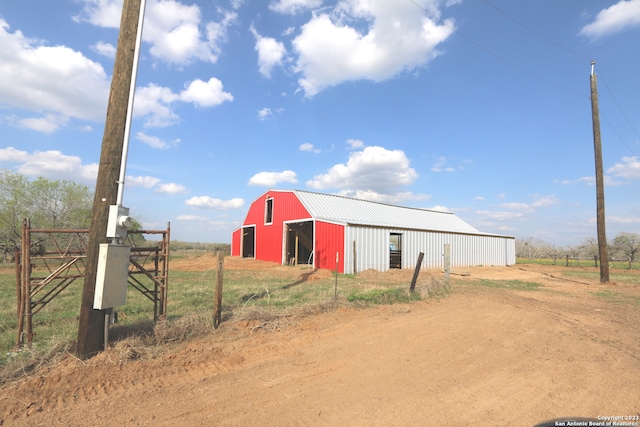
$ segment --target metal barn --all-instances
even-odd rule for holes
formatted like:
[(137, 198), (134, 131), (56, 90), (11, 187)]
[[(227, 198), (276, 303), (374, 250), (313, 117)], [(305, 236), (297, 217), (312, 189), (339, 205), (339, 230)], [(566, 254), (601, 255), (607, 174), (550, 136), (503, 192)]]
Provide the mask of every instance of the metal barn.
[(515, 264), (515, 239), (511, 237), (480, 232), (452, 213), (397, 206), (345, 197), (298, 190), (288, 191), (270, 190), (252, 203), (242, 226), (232, 232), (232, 255), (286, 264), (311, 264), (314, 268), (337, 269), (341, 273), (355, 273), (368, 269), (385, 271), (391, 268), (414, 268), (420, 252), (425, 253), (421, 268), (426, 269), (442, 268), (444, 245), (450, 244), (451, 268), (485, 265), (502, 266)]

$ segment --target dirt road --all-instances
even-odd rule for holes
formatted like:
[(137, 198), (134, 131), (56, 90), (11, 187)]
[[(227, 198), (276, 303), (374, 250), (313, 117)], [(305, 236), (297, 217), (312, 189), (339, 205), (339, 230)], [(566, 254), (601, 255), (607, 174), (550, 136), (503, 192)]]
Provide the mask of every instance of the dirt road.
[[(640, 308), (635, 298), (640, 296), (639, 286), (631, 282), (608, 285), (578, 283), (555, 278), (552, 270), (509, 268), (473, 268), (469, 277), (458, 277), (452, 296), (410, 304), (358, 309), (345, 308), (305, 317), (289, 317), (271, 322), (246, 321), (225, 323), (211, 339), (192, 342), (160, 359), (119, 362), (115, 353), (107, 351), (85, 363), (70, 356), (57, 366), (0, 389), (0, 425), (33, 426), (212, 425), (235, 426), (401, 426), (420, 425), (529, 426), (547, 419), (570, 415), (590, 417), (640, 415)], [(475, 287), (472, 280), (485, 276), (543, 282), (542, 290), (531, 291)], [(596, 293), (610, 289), (635, 301), (623, 303)]]

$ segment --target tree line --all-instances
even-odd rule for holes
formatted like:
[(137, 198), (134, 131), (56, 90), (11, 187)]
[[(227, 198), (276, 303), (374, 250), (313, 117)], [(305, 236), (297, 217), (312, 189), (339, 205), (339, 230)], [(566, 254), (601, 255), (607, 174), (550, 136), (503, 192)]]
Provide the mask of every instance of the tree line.
[[(516, 239), (516, 257), (527, 259), (539, 259), (543, 258), (550, 259), (566, 258), (593, 259), (598, 259), (599, 253), (598, 242), (596, 238), (586, 238), (579, 244), (574, 246), (558, 247), (552, 244), (537, 238), (529, 237), (522, 239)], [(613, 260), (626, 261), (630, 263), (635, 262), (640, 252), (640, 235), (635, 233), (625, 232), (621, 232), (608, 242), (608, 248), (609, 258)]]
[(50, 180), (40, 177), (32, 181), (17, 173), (7, 170), (0, 170), (0, 249), (2, 253), (2, 260), (6, 261), (8, 254), (11, 258), (15, 252), (21, 250), (22, 224), (24, 218), (29, 218), (33, 229), (88, 229), (90, 225), (93, 200), (93, 192), (86, 186), (64, 180)]

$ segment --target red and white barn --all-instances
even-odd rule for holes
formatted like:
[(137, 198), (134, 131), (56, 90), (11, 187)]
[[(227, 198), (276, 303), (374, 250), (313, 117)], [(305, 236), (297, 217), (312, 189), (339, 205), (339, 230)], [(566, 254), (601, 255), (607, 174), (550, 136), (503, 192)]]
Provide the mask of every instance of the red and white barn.
[(480, 232), (452, 213), (391, 205), (339, 196), (296, 190), (290, 191), (270, 190), (252, 203), (242, 226), (232, 233), (232, 255), (280, 263), (310, 264), (315, 268), (336, 269), (341, 273), (353, 273), (369, 269), (384, 271), (393, 268), (414, 268), (420, 252), (425, 254), (421, 268), (442, 268), (444, 244), (450, 244), (451, 267), (456, 268), (481, 265), (505, 266), (515, 264), (515, 239), (511, 237)]

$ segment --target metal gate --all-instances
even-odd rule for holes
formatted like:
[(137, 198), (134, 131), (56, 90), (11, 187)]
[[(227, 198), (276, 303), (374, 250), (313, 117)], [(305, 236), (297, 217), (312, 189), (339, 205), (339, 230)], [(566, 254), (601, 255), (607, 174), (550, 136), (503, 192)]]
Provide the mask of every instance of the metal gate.
[[(16, 254), (16, 284), (18, 327), (16, 345), (20, 347), (25, 344), (31, 345), (34, 335), (32, 318), (59, 294), (78, 279), (84, 282), (86, 253), (89, 230), (59, 230), (31, 229), (29, 219), (23, 219), (21, 251)], [(128, 284), (147, 298), (153, 303), (154, 321), (165, 319), (167, 311), (167, 291), (169, 275), (169, 257), (170, 227), (168, 223), (166, 230), (144, 230), (128, 231), (126, 244), (131, 245)], [(161, 235), (161, 240), (153, 246), (145, 246), (146, 239), (140, 239), (145, 235)]]

